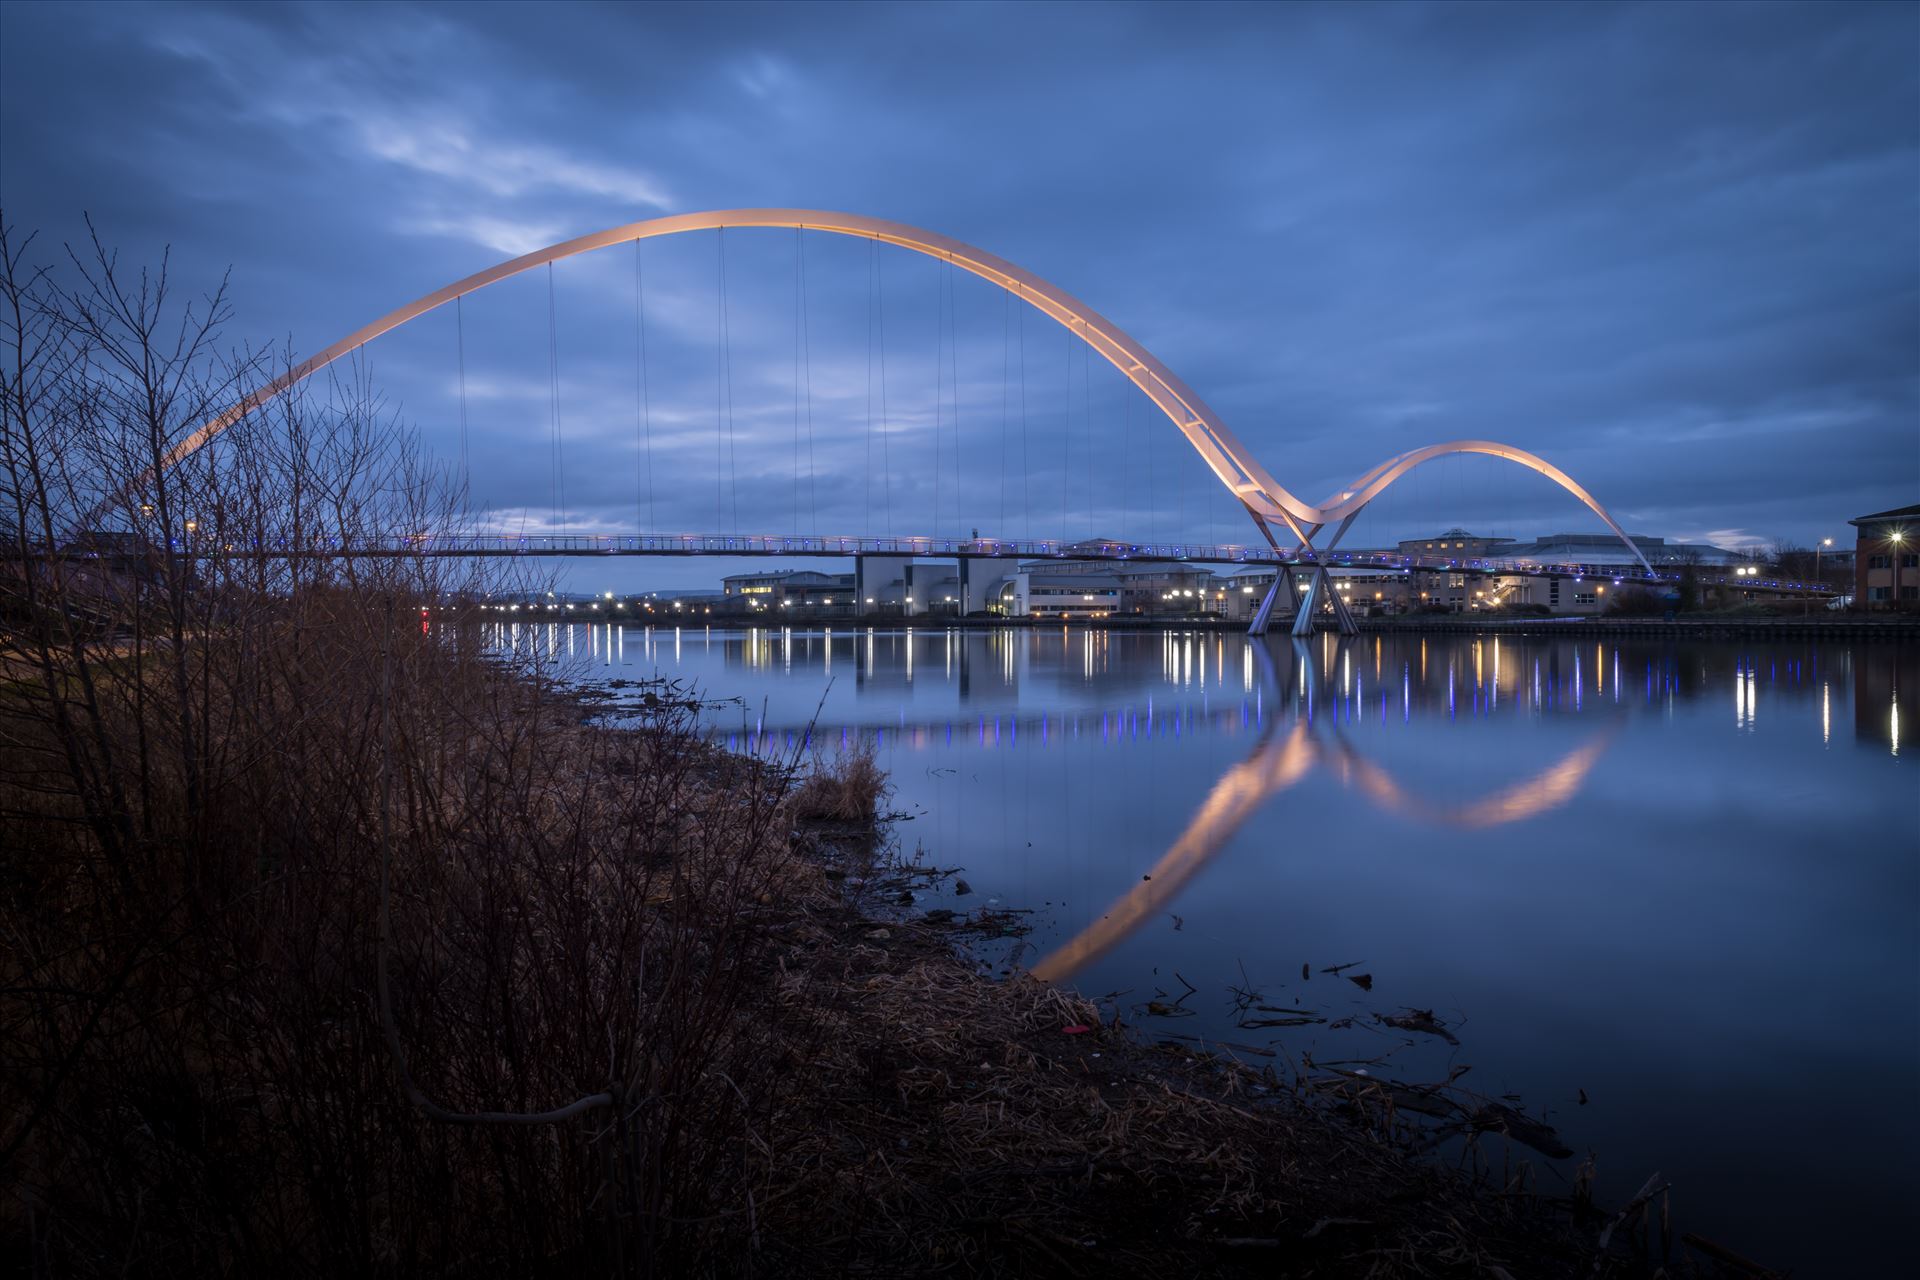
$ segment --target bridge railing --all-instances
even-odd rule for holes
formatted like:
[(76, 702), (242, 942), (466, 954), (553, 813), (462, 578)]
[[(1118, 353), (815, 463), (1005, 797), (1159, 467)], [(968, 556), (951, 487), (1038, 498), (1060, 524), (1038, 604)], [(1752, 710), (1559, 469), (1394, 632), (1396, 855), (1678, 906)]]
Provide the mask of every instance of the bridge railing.
[(1272, 561), (1272, 550), (1235, 544), (1147, 543), (1018, 538), (953, 538), (896, 536), (710, 535), (483, 534), (479, 535), (421, 535), (371, 540), (355, 548), (366, 554), (390, 553), (576, 555), (607, 554), (721, 555), (847, 555), (950, 556), (973, 558), (1201, 560), (1222, 563)]
[[(1310, 565), (1296, 549), (1226, 544), (1100, 540), (779, 535), (631, 534), (417, 534), (341, 540), (320, 538), (305, 545), (237, 545), (205, 532), (166, 540), (167, 550), (184, 555), (351, 556), (582, 556), (605, 555), (721, 556), (876, 556), (973, 558), (1023, 561), (1074, 560), (1181, 562), (1269, 567)], [(1684, 577), (1681, 567), (1663, 566), (1650, 576), (1636, 566), (1599, 562), (1436, 557), (1388, 552), (1337, 551), (1320, 557), (1329, 567), (1400, 572), (1557, 576), (1622, 585), (1677, 585)], [(1701, 584), (1832, 594), (1835, 588), (1823, 583), (1731, 573), (1716, 566), (1693, 568), (1694, 579)], [(128, 548), (75, 543), (57, 554), (99, 557), (128, 553)]]

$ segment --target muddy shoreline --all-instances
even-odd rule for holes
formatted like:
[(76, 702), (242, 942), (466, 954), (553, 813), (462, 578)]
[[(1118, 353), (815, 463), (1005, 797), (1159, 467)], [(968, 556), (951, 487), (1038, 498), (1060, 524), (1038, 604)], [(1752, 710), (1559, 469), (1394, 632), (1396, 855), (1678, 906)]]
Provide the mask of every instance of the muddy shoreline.
[[(1376, 1077), (1361, 1069), (1294, 1065), (1258, 1046), (1179, 1035), (1116, 1007), (982, 961), (986, 943), (1025, 933), (1025, 912), (949, 899), (938, 888), (963, 871), (905, 864), (884, 855), (880, 833), (844, 825), (798, 829), (796, 837), (838, 892), (838, 912), (820, 942), (845, 949), (839, 991), (872, 1069), (864, 1087), (825, 1101), (828, 1113), (859, 1109), (893, 1170), (887, 1198), (911, 1204), (916, 1265), (974, 1274), (1221, 1274), (1526, 1276), (1563, 1274), (1764, 1276), (1773, 1274), (1722, 1244), (1672, 1232), (1670, 1191), (1656, 1173), (1626, 1205), (1597, 1203), (1588, 1165), (1568, 1184), (1545, 1171), (1540, 1158), (1572, 1155), (1552, 1129), (1515, 1103), (1473, 1095), (1455, 1080), (1423, 1084)], [(1408, 1011), (1398, 1030), (1447, 1036), (1431, 1013)]]

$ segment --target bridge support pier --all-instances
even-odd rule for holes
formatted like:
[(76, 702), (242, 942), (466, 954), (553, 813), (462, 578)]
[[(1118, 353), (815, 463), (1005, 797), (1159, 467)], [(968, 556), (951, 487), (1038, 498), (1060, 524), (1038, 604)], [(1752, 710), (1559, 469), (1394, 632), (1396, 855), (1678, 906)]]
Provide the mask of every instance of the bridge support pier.
[(1349, 636), (1358, 635), (1358, 628), (1345, 603), (1334, 588), (1323, 557), (1331, 552), (1354, 522), (1363, 507), (1347, 515), (1323, 549), (1316, 550), (1309, 539), (1324, 526), (1316, 525), (1306, 528), (1294, 527), (1301, 538), (1301, 549), (1310, 559), (1312, 571), (1308, 581), (1306, 595), (1295, 615), (1291, 633), (1298, 638), (1312, 635), (1323, 589), (1326, 601), (1331, 607), (1341, 634)]
[(1295, 603), (1296, 591), (1291, 565), (1282, 564), (1277, 567), (1275, 580), (1266, 593), (1249, 624), (1248, 635), (1266, 635), (1270, 627), (1272, 614), (1284, 588), (1286, 598), (1289, 604)]
[(963, 617), (972, 611), (970, 576), (971, 559), (963, 556), (958, 558), (957, 576), (960, 594), (960, 613)]
[(1334, 612), (1337, 625), (1343, 635), (1357, 635), (1358, 628), (1333, 586), (1330, 576), (1323, 566), (1315, 566), (1307, 578), (1306, 590), (1294, 618), (1291, 634), (1297, 637), (1310, 637), (1313, 633), (1316, 618), (1323, 603), (1329, 605)]
[(860, 616), (868, 612), (866, 580), (866, 556), (855, 554), (854, 559), (854, 614)]
[(1307, 637), (1313, 634), (1315, 618), (1323, 601), (1331, 607), (1340, 633), (1347, 636), (1357, 635), (1359, 630), (1345, 602), (1339, 597), (1324, 566), (1316, 566), (1308, 579), (1306, 593), (1300, 604), (1291, 629), (1295, 637)]

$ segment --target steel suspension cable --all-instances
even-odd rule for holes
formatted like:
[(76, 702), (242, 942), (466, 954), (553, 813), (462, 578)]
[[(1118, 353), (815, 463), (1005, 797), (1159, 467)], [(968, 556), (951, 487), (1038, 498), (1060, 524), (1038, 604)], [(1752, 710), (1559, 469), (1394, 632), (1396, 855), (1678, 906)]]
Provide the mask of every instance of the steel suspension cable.
[(1179, 518), (1173, 522), (1173, 537), (1179, 541), (1187, 541), (1187, 468), (1181, 466), (1177, 483), (1177, 510), (1179, 510)]
[(868, 348), (867, 355), (867, 408), (866, 463), (864, 471), (864, 482), (866, 513), (865, 532), (868, 537), (872, 536), (873, 512), (872, 496), (874, 436), (874, 360), (875, 340), (874, 317), (874, 280), (877, 267), (877, 241), (870, 240), (869, 269), (866, 291)]
[(945, 358), (944, 345), (946, 315), (944, 301), (945, 279), (936, 265), (936, 319), (934, 411), (935, 432), (934, 437), (934, 490), (932, 535), (937, 538), (940, 532), (941, 492), (941, 472), (944, 462), (941, 444), (944, 413), (944, 395)]
[(891, 482), (887, 363), (887, 346), (885, 338), (884, 301), (884, 259), (877, 255), (877, 240), (875, 240), (877, 318), (880, 370), (880, 437), (882, 453), (883, 483), (882, 487), (885, 527), (883, 534), (890, 536), (896, 534), (891, 509)]
[(461, 502), (463, 510), (467, 503), (470, 487), (469, 430), (467, 391), (464, 355), (464, 323), (461, 299), (456, 298), (457, 361), (458, 375), (461, 480)]
[(793, 229), (793, 535), (798, 538), (801, 531), (801, 231), (796, 225)]
[(949, 310), (948, 332), (949, 336), (949, 355), (951, 363), (949, 383), (952, 399), (955, 511), (956, 520), (960, 519), (965, 500), (964, 480), (961, 457), (961, 417), (958, 375), (957, 302), (957, 273), (950, 256), (947, 268)]
[(1095, 505), (1095, 445), (1091, 382), (1091, 349), (1082, 352), (1083, 413), (1087, 430), (1087, 506), (1088, 534), (1089, 538), (1104, 536), (1096, 526), (1094, 511)]
[(1132, 537), (1136, 529), (1131, 516), (1130, 487), (1132, 428), (1131, 397), (1126, 395), (1125, 388), (1120, 388), (1121, 443), (1118, 461), (1121, 520), (1120, 536), (1124, 539)]
[(726, 414), (727, 466), (732, 518), (731, 531), (737, 535), (740, 531), (738, 505), (738, 491), (736, 437), (734, 419), (734, 400), (731, 376), (730, 317), (727, 295), (727, 279), (724, 243), (724, 226), (720, 230), (720, 294)]
[(1025, 536), (1030, 538), (1032, 533), (1032, 518), (1030, 476), (1030, 461), (1028, 447), (1026, 356), (1024, 324), (1027, 307), (1018, 308), (1020, 390), (1019, 399), (1022, 453), (1021, 471), (1023, 500), (1023, 523)]
[(1075, 335), (1071, 328), (1063, 328), (1066, 358), (1064, 368), (1065, 372), (1064, 417), (1062, 446), (1061, 501), (1061, 520), (1059, 539), (1063, 545), (1069, 541), (1068, 515), (1069, 509), (1069, 488), (1072, 472), (1070, 452), (1072, 440), (1073, 349), (1076, 344)]
[[(644, 518), (640, 518), (640, 528), (646, 533), (658, 533), (654, 502), (650, 402), (650, 383), (644, 311), (644, 279), (641, 241), (637, 238), (634, 242), (635, 256), (636, 394), (639, 401), (642, 430), (642, 472), (637, 478), (639, 489), (636, 502), (644, 492)], [(643, 514), (637, 509), (637, 518)]]
[(810, 328), (807, 305), (807, 295), (803, 232), (796, 227), (796, 243), (799, 262), (801, 297), (801, 325), (804, 368), (808, 474), (808, 496), (813, 534), (818, 537), (817, 469), (815, 464), (813, 416), (811, 402), (811, 373)]
[(801, 507), (800, 429), (801, 407), (801, 304), (800, 229), (795, 228), (793, 366), (793, 530), (797, 538), (801, 531), (800, 511)]
[(557, 366), (557, 310), (553, 266), (551, 261), (548, 266), (549, 302), (549, 373), (552, 433), (550, 479), (550, 497), (563, 534), (569, 531), (565, 507), (563, 438), (560, 413), (559, 376)]
[(1000, 520), (999, 535), (1004, 537), (1007, 527), (1008, 488), (1010, 468), (1010, 396), (1012, 351), (1011, 328), (1011, 312), (1012, 294), (1003, 291), (1001, 295), (1003, 304), (1003, 367), (1001, 409)]
[(1155, 468), (1153, 460), (1157, 433), (1149, 426), (1145, 433), (1147, 446), (1143, 459), (1146, 479), (1145, 494), (1146, 519), (1152, 519), (1152, 528), (1144, 531), (1151, 539), (1152, 529), (1164, 530), (1164, 517), (1155, 502), (1154, 491)]

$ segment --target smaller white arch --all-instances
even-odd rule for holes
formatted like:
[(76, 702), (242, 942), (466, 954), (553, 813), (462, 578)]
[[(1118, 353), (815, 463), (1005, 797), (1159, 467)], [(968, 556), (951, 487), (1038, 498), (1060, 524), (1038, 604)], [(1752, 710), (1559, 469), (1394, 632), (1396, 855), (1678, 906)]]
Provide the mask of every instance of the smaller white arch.
[(1415, 468), (1436, 458), (1453, 454), (1479, 454), (1501, 458), (1540, 473), (1579, 499), (1607, 525), (1651, 577), (1656, 573), (1632, 539), (1588, 490), (1545, 459), (1518, 447), (1485, 440), (1460, 440), (1431, 445), (1392, 457), (1364, 473), (1351, 484), (1322, 501), (1318, 510), (1321, 524), (1355, 515), (1390, 485)]

